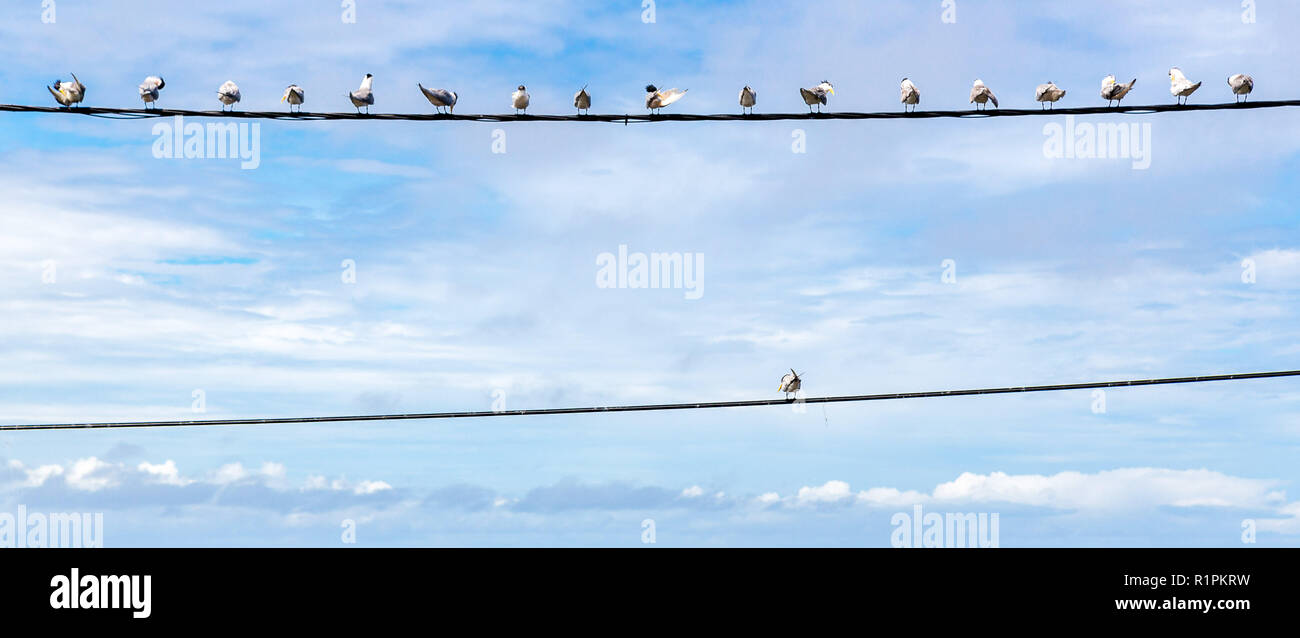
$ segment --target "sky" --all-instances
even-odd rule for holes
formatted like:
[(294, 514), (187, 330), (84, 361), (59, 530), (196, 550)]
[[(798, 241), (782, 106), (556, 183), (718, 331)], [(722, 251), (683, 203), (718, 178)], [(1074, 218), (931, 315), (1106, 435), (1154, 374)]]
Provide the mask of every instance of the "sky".
[[(159, 120), (114, 120), (65, 114), (0, 113), (0, 358), (0, 423), (302, 416), (780, 398), (778, 379), (794, 367), (810, 396), (1098, 381), (1300, 368), (1300, 237), (1294, 215), (1300, 132), (1291, 109), (1178, 113), (940, 120), (717, 122), (641, 124), (342, 121), (257, 121), (258, 159), (155, 157)], [(170, 429), (0, 433), (0, 512), (102, 512), (104, 546), (892, 546), (898, 513), (997, 513), (999, 546), (1295, 546), (1300, 539), (1300, 388), (1292, 378), (1241, 382), (1024, 395), (663, 413)], [(1292, 99), (1300, 6), (1266, 0), (1043, 2), (499, 2), (90, 2), (29, 0), (0, 7), (0, 103), (54, 106), (46, 86), (73, 73), (87, 86), (85, 105), (140, 108), (136, 86), (149, 74), (165, 78), (161, 107), (217, 110), (216, 87), (233, 79), (243, 91), (238, 110), (281, 110), (284, 86), (303, 86), (307, 111), (353, 111), (346, 94), (373, 73), (376, 113), (432, 113), (416, 84), (458, 91), (457, 113), (509, 113), (513, 88), (527, 84), (533, 114), (571, 114), (573, 93), (586, 84), (596, 113), (644, 113), (644, 85), (690, 89), (667, 113), (737, 113), (740, 86), (756, 88), (759, 113), (804, 111), (797, 88), (832, 81), (829, 111), (899, 111), (897, 84), (906, 76), (921, 88), (921, 109), (965, 109), (972, 81), (982, 78), (1006, 108), (1035, 108), (1034, 87), (1050, 80), (1068, 91), (1060, 106), (1101, 106), (1101, 78), (1138, 79), (1125, 104), (1170, 104), (1169, 66), (1203, 82), (1191, 103), (1231, 102), (1227, 76), (1253, 74), (1256, 100)], [(692, 257), (697, 287), (602, 288), (598, 263), (625, 250)], [(1098, 124), (1124, 124), (1149, 145), (1148, 166), (1122, 156), (1057, 157), (1045, 149), (1054, 127), (1082, 136)]]

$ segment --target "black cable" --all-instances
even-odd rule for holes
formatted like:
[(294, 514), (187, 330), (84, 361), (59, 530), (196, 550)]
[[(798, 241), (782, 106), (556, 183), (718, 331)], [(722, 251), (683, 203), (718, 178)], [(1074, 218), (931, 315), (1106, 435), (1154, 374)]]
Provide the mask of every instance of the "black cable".
[(176, 427), (228, 425), (251, 425), (467, 418), (577, 414), (771, 406), (778, 405), (853, 402), (1056, 391), (1192, 383), (1300, 376), (1300, 370), (1231, 374), (1138, 380), (976, 389), (841, 396), (798, 399), (784, 399), (593, 407), (554, 408), (546, 409), (375, 415), (228, 419), (181, 421), (145, 421), (139, 422), (0, 425), (0, 431), (109, 428)]
[(406, 114), (324, 113), (273, 111), (200, 111), (169, 109), (129, 109), (98, 107), (47, 107), (0, 104), (0, 112), (61, 113), (103, 117), (116, 116), (124, 119), (157, 118), (173, 116), (250, 119), (325, 121), (341, 120), (507, 122), (574, 122), (635, 123), (717, 121), (840, 120), (967, 118), (1068, 115), (1139, 114), (1224, 110), (1246, 110), (1300, 106), (1300, 100), (1280, 100), (1213, 104), (1161, 105), (1040, 109), (1003, 109), (947, 111), (927, 111), (788, 113), (724, 114), (604, 114), (582, 115), (478, 114)]

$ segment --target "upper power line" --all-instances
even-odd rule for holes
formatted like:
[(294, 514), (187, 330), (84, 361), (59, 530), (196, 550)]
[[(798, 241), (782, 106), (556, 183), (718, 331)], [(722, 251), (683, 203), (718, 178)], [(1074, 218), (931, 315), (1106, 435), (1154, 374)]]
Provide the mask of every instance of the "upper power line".
[(528, 416), (730, 408), (788, 405), (798, 403), (838, 403), (1020, 393), (1066, 391), (1072, 390), (1199, 383), (1300, 376), (1300, 370), (1277, 371), (1119, 381), (956, 390), (948, 390), (786, 399), (582, 407), (512, 410), (337, 416), (295, 417), (90, 423), (33, 424), (0, 425), (0, 431), (114, 428), (181, 427), (233, 425), (305, 424), (312, 423), (474, 418), (513, 416)]

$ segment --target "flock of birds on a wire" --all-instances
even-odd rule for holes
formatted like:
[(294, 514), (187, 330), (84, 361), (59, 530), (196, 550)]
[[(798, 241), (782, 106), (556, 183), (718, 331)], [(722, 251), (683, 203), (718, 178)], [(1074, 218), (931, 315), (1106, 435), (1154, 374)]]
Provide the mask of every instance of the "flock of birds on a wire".
[[(48, 89), (58, 103), (69, 109), (85, 101), (86, 88), (73, 73), (71, 81), (57, 80)], [(661, 90), (652, 84), (645, 87), (645, 106), (653, 114), (683, 98), (689, 90), (673, 88)], [(453, 113), (458, 99), (457, 92), (443, 88), (429, 89), (417, 83), (421, 92), (438, 113)], [(1170, 94), (1182, 105), (1203, 83), (1190, 81), (1177, 66), (1169, 70)], [(831, 82), (823, 81), (812, 88), (799, 88), (801, 97), (811, 113), (815, 107), (819, 113), (834, 93)], [(1137, 82), (1136, 78), (1126, 83), (1118, 83), (1114, 75), (1108, 75), (1102, 82), (1100, 95), (1109, 105), (1117, 104), (1127, 96)], [(368, 115), (375, 102), (372, 74), (366, 74), (357, 90), (349, 92), (347, 97), (360, 114), (363, 107)], [(149, 76), (137, 88), (146, 110), (157, 103), (166, 84), (161, 76)], [(977, 110), (986, 109), (989, 102), (997, 109), (999, 102), (992, 89), (981, 80), (975, 79), (968, 98)], [(1052, 108), (1067, 92), (1050, 81), (1037, 87), (1034, 98), (1044, 108)], [(922, 97), (919, 88), (909, 78), (903, 78), (900, 85), (900, 100), (905, 111), (915, 111)], [(1253, 77), (1243, 74), (1235, 74), (1227, 79), (1235, 101), (1245, 101), (1254, 88)], [(239, 87), (232, 81), (226, 81), (217, 89), (217, 97), (223, 111), (229, 106), (232, 110), (242, 97)], [(294, 83), (286, 88), (281, 99), (293, 113), (295, 105), (300, 113), (306, 100), (304, 88)], [(520, 84), (509, 98), (516, 114), (526, 114), (531, 98), (525, 86)], [(743, 113), (752, 114), (758, 100), (758, 93), (748, 85), (740, 90), (739, 101)], [(573, 103), (579, 114), (589, 113), (593, 99), (585, 86), (574, 95)]]

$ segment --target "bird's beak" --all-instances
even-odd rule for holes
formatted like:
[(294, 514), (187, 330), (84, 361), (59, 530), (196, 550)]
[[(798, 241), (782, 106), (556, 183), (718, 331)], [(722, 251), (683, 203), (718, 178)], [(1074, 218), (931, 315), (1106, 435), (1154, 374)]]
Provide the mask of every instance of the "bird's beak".
[(829, 93), (832, 95), (836, 94), (833, 87), (829, 89)]
[(282, 102), (286, 101), (287, 96), (282, 96), (281, 100)]

